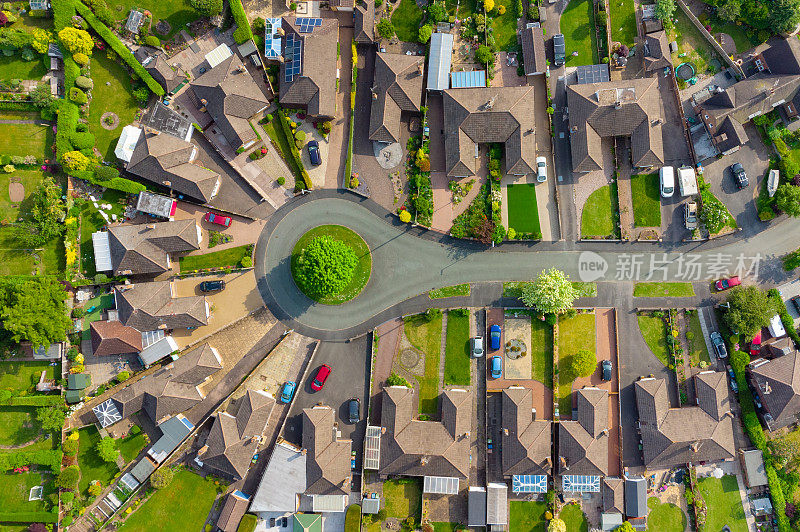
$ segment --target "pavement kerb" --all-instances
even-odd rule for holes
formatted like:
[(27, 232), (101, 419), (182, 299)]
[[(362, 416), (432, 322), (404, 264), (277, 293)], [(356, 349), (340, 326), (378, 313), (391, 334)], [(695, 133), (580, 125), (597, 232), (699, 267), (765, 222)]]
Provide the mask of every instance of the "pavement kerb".
[(618, 404), (618, 413), (619, 417), (618, 424), (618, 438), (620, 471), (624, 471), (623, 456), (623, 444), (622, 421), (622, 410), (620, 402), (620, 374), (619, 355), (620, 351), (619, 340), (619, 336), (618, 313), (616, 307), (613, 308), (614, 318), (615, 335), (616, 357), (617, 359), (615, 364), (617, 373), (616, 400)]

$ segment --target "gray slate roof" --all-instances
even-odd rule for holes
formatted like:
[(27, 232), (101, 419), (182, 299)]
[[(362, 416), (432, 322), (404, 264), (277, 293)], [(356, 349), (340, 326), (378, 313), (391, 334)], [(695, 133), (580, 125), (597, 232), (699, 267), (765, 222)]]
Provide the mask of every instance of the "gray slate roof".
[(502, 427), (503, 431), (501, 448), (503, 476), (508, 477), (515, 475), (549, 475), (551, 471), (551, 423), (546, 420), (533, 421), (532, 408), (532, 390), (519, 387), (511, 387), (502, 391)]
[(374, 2), (366, 2), (366, 6), (361, 4), (354, 7), (354, 38), (357, 43), (372, 44), (375, 40), (375, 7)]
[(780, 356), (749, 370), (750, 378), (758, 392), (765, 410), (772, 418), (767, 425), (771, 431), (797, 422), (800, 411), (800, 357), (796, 351), (789, 354)]
[(187, 252), (200, 249), (200, 240), (198, 226), (193, 219), (146, 224), (124, 224), (109, 227), (109, 243), (114, 275), (160, 274), (169, 270), (168, 261), (168, 254)]
[(647, 481), (642, 477), (625, 478), (625, 513), (628, 518), (639, 518), (646, 517), (648, 513), (647, 498)]
[(116, 304), (120, 320), (123, 324), (143, 332), (161, 329), (191, 328), (207, 324), (207, 303), (204, 296), (189, 296), (177, 297), (173, 295), (171, 282), (167, 281), (152, 282), (116, 286), (114, 290)]
[(762, 451), (759, 449), (752, 449), (754, 450), (740, 451), (741, 455), (743, 470), (745, 474), (745, 480), (747, 487), (751, 488), (768, 485), (768, 478), (765, 470)]
[(303, 409), (303, 429), (302, 440), (303, 448), (307, 451), (306, 474), (306, 494), (313, 495), (349, 495), (351, 475), (351, 459), (352, 440), (337, 439), (334, 425), (335, 419), (334, 410), (326, 405)]
[(601, 486), (603, 501), (603, 512), (615, 512), (624, 513), (624, 483), (623, 479), (615, 477), (604, 477)]
[(559, 423), (559, 473), (574, 475), (606, 475), (608, 471), (608, 447), (609, 443), (608, 428), (608, 412), (609, 406), (608, 391), (597, 388), (586, 387), (577, 391), (577, 403), (578, 419), (573, 421), (563, 421)]
[(402, 54), (376, 53), (369, 127), (369, 140), (391, 143), (400, 141), (401, 117), (402, 112), (419, 112), (422, 98), (423, 75), (419, 69), (424, 63), (424, 59), (416, 56), (407, 56)]
[(529, 28), (524, 28), (521, 33), (523, 58), (523, 63), (526, 75), (540, 74), (545, 72), (547, 68), (543, 28), (539, 27), (531, 27)]
[(641, 40), (643, 55), (643, 62), (645, 71), (649, 72), (662, 69), (671, 66), (671, 55), (669, 48), (666, 32), (664, 30), (648, 34)]

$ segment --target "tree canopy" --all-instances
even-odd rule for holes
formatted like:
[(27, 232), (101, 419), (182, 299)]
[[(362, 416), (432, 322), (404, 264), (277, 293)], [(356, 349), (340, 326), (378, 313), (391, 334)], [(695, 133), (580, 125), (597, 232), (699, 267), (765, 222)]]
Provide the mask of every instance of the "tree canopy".
[(558, 314), (572, 307), (573, 302), (579, 295), (564, 272), (557, 269), (551, 269), (542, 272), (535, 280), (522, 286), (521, 299), (526, 306), (532, 307), (546, 314)]
[(20, 234), (22, 242), (33, 247), (38, 247), (63, 232), (63, 221), (66, 211), (66, 207), (62, 197), (62, 188), (50, 177), (45, 177), (30, 196), (30, 207), (28, 211), (28, 219), (22, 224)]
[(12, 277), (7, 277), (0, 280), (0, 314), (2, 333), (0, 337), (5, 343), (12, 342), (30, 341), (36, 348), (65, 340), (66, 332), (73, 324), (67, 314), (64, 302), (67, 296), (62, 284), (52, 277), (40, 276), (39, 277), (20, 279)]
[(418, 34), (418, 38), (420, 43), (427, 43), (430, 39), (433, 29), (431, 25), (427, 24), (420, 27)]
[(657, 0), (656, 2), (655, 15), (657, 19), (663, 21), (671, 19), (676, 9), (676, 5), (674, 0)]
[(387, 39), (391, 39), (395, 34), (395, 30), (394, 26), (389, 18), (381, 18), (377, 25), (378, 35), (382, 38)]
[(320, 236), (313, 239), (301, 252), (297, 258), (297, 267), (295, 271), (295, 279), (302, 290), (310, 296), (323, 297), (340, 293), (345, 289), (352, 279), (356, 269), (358, 261), (354, 250), (342, 241), (328, 236)]
[(210, 17), (219, 14), (222, 10), (223, 4), (222, 0), (190, 0), (191, 5), (201, 16)]
[(163, 467), (155, 471), (154, 471), (150, 478), (150, 483), (153, 488), (160, 489), (168, 486), (172, 481), (174, 477), (174, 472), (172, 468), (167, 467)]
[(115, 462), (121, 452), (117, 448), (116, 439), (109, 437), (104, 437), (97, 444), (96, 449), (102, 460), (106, 462)]
[(82, 53), (90, 56), (94, 43), (89, 33), (84, 30), (71, 27), (67, 27), (58, 32), (59, 38), (70, 54)]
[(775, 193), (775, 204), (780, 210), (793, 217), (800, 217), (800, 187), (797, 187), (790, 184), (780, 185)]
[(476, 60), (483, 64), (487, 64), (491, 62), (493, 58), (493, 53), (490, 47), (483, 45), (480, 45), (475, 54)]
[(755, 286), (740, 286), (733, 289), (728, 296), (727, 301), (730, 307), (724, 316), (724, 321), (732, 331), (745, 336), (751, 338), (762, 328), (768, 326), (770, 318), (775, 314), (774, 305), (769, 299), (766, 293)]
[(41, 424), (42, 428), (45, 432), (60, 432), (64, 424), (65, 417), (65, 413), (60, 407), (41, 407), (36, 409), (36, 419)]
[(549, 521), (547, 530), (550, 532), (566, 532), (566, 522), (559, 518), (554, 518)]
[(586, 349), (582, 349), (572, 356), (572, 360), (570, 362), (570, 367), (574, 377), (588, 377), (594, 372), (597, 366), (597, 359), (595, 353)]
[(800, 0), (774, 0), (769, 8), (771, 24), (775, 31), (782, 33), (792, 32), (800, 22)]

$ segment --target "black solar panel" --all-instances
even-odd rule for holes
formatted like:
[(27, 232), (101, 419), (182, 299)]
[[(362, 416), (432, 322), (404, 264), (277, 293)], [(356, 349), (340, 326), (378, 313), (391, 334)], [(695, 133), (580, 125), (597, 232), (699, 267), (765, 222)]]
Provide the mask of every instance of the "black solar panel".
[(285, 61), (285, 83), (291, 83), (296, 75), (299, 75), (301, 71), (302, 57), (302, 41), (296, 38), (294, 34), (289, 34), (286, 38)]
[(321, 26), (322, 22), (322, 18), (297, 18), (294, 23), (298, 26), (300, 33), (311, 33), (315, 27)]

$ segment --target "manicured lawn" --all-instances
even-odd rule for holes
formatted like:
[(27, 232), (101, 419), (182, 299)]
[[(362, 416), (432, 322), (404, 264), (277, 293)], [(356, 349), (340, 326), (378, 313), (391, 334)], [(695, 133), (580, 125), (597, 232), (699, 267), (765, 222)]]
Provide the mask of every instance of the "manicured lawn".
[(430, 299), (439, 299), (460, 296), (470, 296), (470, 284), (467, 283), (460, 284), (432, 290), (428, 294)]
[(86, 310), (95, 307), (93, 311), (83, 316), (82, 321), (82, 339), (90, 339), (90, 326), (92, 322), (100, 320), (104, 310), (111, 309), (115, 307), (114, 293), (107, 293), (93, 298), (87, 301), (82, 307)]
[(470, 386), (470, 350), (469, 325), (470, 315), (460, 316), (448, 311), (446, 337), (444, 380), (444, 385), (451, 385)]
[(666, 344), (666, 326), (662, 318), (644, 315), (637, 316), (640, 330), (648, 346), (653, 353), (665, 366), (669, 366), (669, 356)]
[(425, 358), (425, 371), (423, 376), (415, 376), (419, 384), (419, 414), (437, 415), (438, 409), (440, 344), (441, 340), (442, 318), (438, 317), (428, 322), (422, 314), (408, 317), (404, 319), (404, 328), (406, 337), (413, 346), (422, 352)]
[(634, 38), (637, 34), (635, 9), (633, 0), (609, 0), (611, 36), (613, 41), (618, 41), (630, 47), (634, 44)]
[(91, 427), (83, 428), (78, 430), (79, 438), (78, 464), (81, 471), (81, 478), (79, 484), (79, 490), (82, 495), (85, 495), (85, 491), (92, 480), (100, 480), (104, 487), (108, 486), (119, 471), (117, 465), (113, 463), (104, 462), (100, 457), (96, 449), (97, 444), (101, 438), (99, 433), (95, 427)]
[(510, 522), (509, 530), (521, 532), (545, 532), (547, 529), (547, 522), (544, 515), (547, 510), (547, 505), (545, 502), (531, 501), (510, 501)]
[(145, 532), (153, 530), (153, 523), (158, 523), (159, 530), (166, 532), (176, 532), (190, 530), (202, 530), (210, 509), (217, 495), (217, 488), (214, 483), (190, 471), (181, 469), (176, 473), (174, 479), (170, 485), (163, 489), (158, 490), (129, 517), (123, 523), (120, 530), (127, 532)]
[(616, 185), (612, 184), (600, 188), (591, 194), (584, 205), (581, 217), (581, 234), (585, 237), (617, 237), (619, 232), (615, 207), (616, 195)]
[(0, 128), (0, 145), (3, 146), (3, 153), (12, 156), (16, 155), (20, 156), (33, 155), (40, 159), (47, 157), (52, 153), (48, 148), (53, 144), (52, 126), (48, 125), (24, 124), (3, 124)]
[(553, 327), (542, 321), (534, 317), (532, 319), (531, 344), (530, 348), (532, 368), (531, 378), (542, 383), (552, 390), (553, 384)]
[(395, 28), (398, 39), (408, 42), (418, 42), (419, 29), (423, 18), (423, 12), (418, 6), (414, 0), (401, 0), (392, 13), (391, 20)]
[(715, 37), (719, 33), (725, 33), (729, 35), (733, 38), (736, 48), (736, 53), (742, 53), (759, 44), (758, 32), (744, 24), (740, 25), (733, 23), (727, 23), (720, 20), (715, 20), (716, 17), (711, 17), (704, 23), (711, 26), (711, 32)]
[[(564, 318), (559, 321), (558, 343), (559, 347), (559, 361), (558, 366), (559, 374), (565, 373), (568, 364), (572, 355), (576, 354), (580, 349), (587, 349), (596, 353), (596, 329), (594, 313), (581, 313), (572, 318)], [(571, 397), (572, 381), (559, 381), (557, 392), (560, 416), (570, 416), (572, 408)]]
[[(48, 499), (49, 494), (53, 492), (54, 485), (50, 474), (37, 471), (17, 474), (13, 473), (0, 474), (0, 506), (4, 512), (30, 512), (47, 511), (51, 505)], [(29, 501), (30, 489), (36, 486), (44, 486), (43, 499), (39, 500)]]
[(293, 249), (291, 266), (293, 270), (297, 267), (296, 260), (302, 250), (312, 239), (321, 236), (329, 236), (342, 241), (355, 251), (359, 261), (350, 284), (339, 294), (323, 298), (318, 301), (324, 304), (338, 304), (352, 299), (358, 295), (368, 283), (371, 273), (372, 262), (369, 248), (365, 241), (355, 232), (345, 227), (336, 225), (326, 225), (316, 227), (303, 235), (298, 241)]
[(49, 365), (49, 362), (29, 361), (31, 362), (0, 362), (0, 390), (10, 390), (15, 392), (28, 391), (34, 390), (42, 371), (46, 370), (46, 378), (50, 379), (54, 378), (54, 367)]
[(459, 524), (458, 523), (442, 522), (432, 522), (434, 532), (454, 532)]
[(567, 504), (558, 515), (565, 523), (567, 532), (588, 532), (588, 523), (584, 514), (580, 506), (576, 504)]
[[(43, 437), (47, 435), (40, 432), (41, 438), (36, 442), (17, 449), (12, 448), (10, 449), (0, 449), (0, 454), (6, 454), (16, 452), (21, 449), (27, 451), (53, 450), (61, 444), (57, 434), (53, 437), (52, 433), (49, 438)], [(33, 413), (32, 417), (36, 415)]]
[[(16, 221), (21, 215), (27, 213), (25, 208), (31, 194), (43, 179), (44, 173), (39, 170), (25, 170), (19, 169), (10, 174), (0, 174), (0, 220), (4, 223), (11, 223)], [(25, 199), (21, 202), (16, 203), (12, 203), (9, 193), (9, 185), (12, 181), (21, 183), (24, 188)], [(35, 155), (40, 158), (42, 157), (42, 152), (36, 152)], [(0, 135), (3, 135), (4, 130), (0, 126)]]
[[(661, 223), (661, 209), (659, 185), (659, 179), (658, 174), (639, 174), (631, 177), (632, 200), (634, 215), (634, 225), (637, 227), (660, 227)], [(618, 0), (612, 0), (613, 3)]]
[(634, 293), (634, 297), (691, 297), (695, 295), (693, 287), (691, 283), (683, 282), (640, 282), (635, 284)]
[[(107, 161), (117, 161), (113, 152), (123, 127), (131, 123), (139, 107), (138, 102), (132, 97), (130, 75), (119, 62), (108, 59), (104, 53), (99, 51), (92, 56), (91, 65), (91, 71), (94, 88), (92, 92), (93, 99), (90, 105), (89, 120), (89, 131), (96, 136), (96, 147)], [(119, 125), (114, 129), (109, 131), (102, 127), (101, 120), (102, 115), (108, 111), (114, 112), (119, 118)]]
[[(565, 61), (566, 66), (590, 65), (599, 63), (598, 54), (593, 36), (594, 28), (594, 14), (591, 0), (571, 0), (560, 18), (560, 27), (565, 39), (566, 56)], [(579, 52), (577, 56), (571, 55), (575, 51)]]
[(180, 269), (182, 273), (211, 268), (228, 266), (239, 267), (243, 258), (251, 254), (252, 250), (250, 245), (244, 245), (223, 250), (202, 254), (180, 257)]
[[(516, 35), (517, 27), (517, 15), (513, 0), (495, 0), (495, 6), (503, 5), (507, 9), (503, 15), (497, 15), (497, 6), (493, 12), (492, 29), (492, 34), (495, 38), (496, 49), (506, 51), (517, 44), (517, 39)], [(470, 3), (468, 0), (463, 3)]]
[(509, 228), (513, 228), (518, 233), (533, 233), (540, 236), (541, 230), (536, 197), (535, 184), (531, 183), (525, 183), (521, 184), (511, 184), (507, 185), (507, 198), (508, 218)]
[(421, 494), (422, 490), (421, 479), (398, 479), (398, 480), (386, 480), (383, 485), (383, 493), (386, 513), (387, 517), (392, 517), (400, 519), (404, 519), (409, 516), (413, 516), (418, 524), (421, 519)]
[(693, 338), (687, 341), (689, 345), (689, 354), (691, 361), (697, 364), (702, 361), (710, 363), (710, 359), (697, 312), (695, 310), (691, 315), (687, 315), (688, 323), (688, 330), (692, 332)]
[(147, 441), (143, 432), (138, 433), (140, 434), (133, 435), (129, 435), (126, 437), (118, 440), (118, 448), (122, 457), (126, 463), (130, 462), (136, 458), (141, 450), (147, 445)]
[(19, 445), (24, 444), (32, 440), (38, 436), (40, 432), (40, 425), (36, 419), (35, 408), (31, 407), (1, 406), (0, 409), (0, 445)]
[[(86, 202), (81, 209), (81, 229), (80, 233), (81, 265), (83, 273), (88, 277), (93, 277), (96, 273), (94, 261), (94, 251), (91, 234), (101, 230), (108, 224), (91, 202)], [(114, 190), (108, 189), (102, 195), (98, 203), (108, 204), (112, 205), (112, 209), (104, 211), (109, 215), (112, 214), (122, 215), (124, 211), (127, 194)]]
[(655, 496), (648, 499), (648, 506), (650, 510), (647, 521), (647, 530), (653, 532), (683, 532), (686, 524), (686, 517), (681, 508), (671, 503), (662, 504)]
[(732, 532), (746, 532), (748, 528), (744, 515), (736, 477), (732, 475), (726, 475), (719, 479), (712, 477), (703, 478), (698, 481), (698, 490), (707, 504), (706, 530), (721, 530), (726, 524)]
[[(199, 18), (195, 10), (193, 10), (188, 0), (110, 0), (107, 4), (113, 11), (117, 20), (126, 19), (131, 8), (136, 7), (140, 9), (147, 10), (152, 13), (152, 34), (162, 39), (166, 39), (186, 28), (186, 24)], [(166, 37), (157, 33), (155, 29), (157, 23), (165, 18), (172, 28)]]
[(41, 56), (37, 54), (31, 61), (25, 61), (19, 52), (11, 56), (0, 55), (0, 78), (10, 82), (11, 79), (30, 80), (40, 80), (47, 72)]
[(37, 273), (56, 274), (64, 271), (65, 265), (63, 238), (56, 238), (46, 243), (44, 248), (33, 250), (22, 248), (18, 237), (18, 227), (10, 226), (0, 226), (0, 275), (29, 275)]

